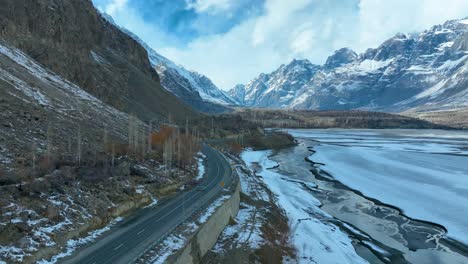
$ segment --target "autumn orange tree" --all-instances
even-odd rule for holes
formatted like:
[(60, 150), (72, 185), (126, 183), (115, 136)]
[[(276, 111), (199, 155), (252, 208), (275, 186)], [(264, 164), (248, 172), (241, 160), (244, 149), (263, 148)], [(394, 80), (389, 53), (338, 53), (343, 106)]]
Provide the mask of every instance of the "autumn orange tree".
[(158, 159), (163, 161), (168, 166), (176, 165), (183, 168), (192, 164), (194, 155), (200, 150), (200, 146), (197, 137), (185, 129), (184, 133), (181, 133), (180, 128), (166, 125), (162, 125), (159, 131), (151, 133), (151, 153)]

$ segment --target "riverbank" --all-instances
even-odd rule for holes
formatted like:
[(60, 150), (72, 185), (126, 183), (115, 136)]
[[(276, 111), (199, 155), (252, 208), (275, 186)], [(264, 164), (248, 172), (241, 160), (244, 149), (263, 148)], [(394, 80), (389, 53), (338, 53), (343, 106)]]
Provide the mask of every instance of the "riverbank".
[(311, 195), (310, 190), (317, 187), (312, 183), (293, 179), (278, 173), (277, 168), (278, 164), (268, 157), (273, 153), (268, 150), (261, 151), (245, 150), (241, 156), (250, 170), (262, 181), (275, 198), (275, 202), (285, 213), (291, 233), (290, 232), (291, 245), (296, 249), (296, 255), (295, 262), (300, 263), (365, 263), (367, 262), (356, 253), (352, 244), (353, 242), (336, 224), (333, 218), (328, 214), (320, 209), (321, 203)]

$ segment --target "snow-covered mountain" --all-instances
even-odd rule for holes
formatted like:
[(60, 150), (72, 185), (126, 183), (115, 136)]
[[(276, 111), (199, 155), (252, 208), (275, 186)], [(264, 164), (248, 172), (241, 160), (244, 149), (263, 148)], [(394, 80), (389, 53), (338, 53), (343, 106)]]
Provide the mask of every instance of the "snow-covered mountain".
[(156, 70), (160, 78), (162, 86), (167, 90), (174, 94), (181, 99), (195, 108), (203, 112), (222, 112), (227, 110), (225, 106), (238, 104), (225, 92), (220, 89), (207, 77), (197, 72), (188, 70), (182, 66), (177, 64), (158, 53), (137, 36), (133, 33), (126, 29), (117, 25), (109, 14), (102, 13), (103, 17), (118, 27), (124, 32), (141, 44), (147, 50), (150, 63)]
[(259, 107), (312, 109), (369, 109), (387, 111), (401, 111), (409, 109), (451, 109), (468, 105), (468, 19), (446, 21), (443, 25), (437, 25), (419, 34), (397, 34), (374, 49), (370, 49), (359, 55), (347, 48), (340, 49), (330, 56), (323, 66), (311, 64), (308, 60), (294, 60), (287, 65), (281, 65), (279, 69), (269, 74), (261, 74), (246, 85), (238, 85), (229, 92), (232, 97), (245, 106)]

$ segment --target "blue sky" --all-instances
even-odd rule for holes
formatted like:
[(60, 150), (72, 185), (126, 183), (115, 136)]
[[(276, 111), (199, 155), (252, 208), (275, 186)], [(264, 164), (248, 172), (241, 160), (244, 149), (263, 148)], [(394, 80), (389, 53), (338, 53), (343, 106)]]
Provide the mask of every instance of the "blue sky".
[(248, 82), (262, 72), (269, 72), (277, 68), (280, 64), (287, 63), (294, 58), (308, 58), (312, 63), (322, 64), (333, 51), (343, 47), (349, 47), (360, 53), (368, 48), (377, 46), (383, 41), (399, 32), (411, 33), (420, 31), (450, 19), (468, 17), (468, 0), (267, 0), (92, 0), (99, 9), (111, 15), (117, 23), (135, 33), (157, 51), (177, 63), (206, 75), (213, 80), (216, 85), (225, 90), (232, 88), (235, 84)]

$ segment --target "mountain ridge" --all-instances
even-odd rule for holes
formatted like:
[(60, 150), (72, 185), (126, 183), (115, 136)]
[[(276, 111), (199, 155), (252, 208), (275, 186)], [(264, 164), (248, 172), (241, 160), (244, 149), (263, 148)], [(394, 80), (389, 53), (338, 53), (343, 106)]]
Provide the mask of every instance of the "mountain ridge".
[(170, 108), (174, 118), (185, 119), (185, 116), (193, 114), (193, 110), (187, 105), (161, 87), (159, 77), (149, 62), (147, 52), (141, 45), (103, 18), (95, 8), (91, 0), (79, 1), (60, 1), (56, 0), (44, 1), (8, 0), (3, 2), (0, 11), (0, 37), (10, 45), (21, 50), (33, 59), (62, 77), (72, 82), (99, 99), (121, 111), (135, 114), (143, 120), (167, 118)]
[(302, 65), (298, 65), (298, 60), (294, 60), (287, 64), (268, 74), (262, 73), (244, 86), (244, 91), (239, 90), (241, 85), (228, 91), (238, 102), (249, 107), (289, 108), (322, 110), (344, 110), (355, 109), (400, 112), (412, 109), (451, 109), (468, 105), (468, 74), (466, 70), (468, 61), (468, 18), (448, 21), (417, 34), (412, 35), (399, 33), (385, 41), (377, 48), (370, 48), (359, 55), (348, 48), (339, 49), (327, 59), (324, 65), (316, 65), (307, 60), (302, 60)]
[(144, 41), (132, 32), (123, 27), (117, 25), (113, 19), (109, 14), (101, 12), (102, 17), (107, 20), (143, 46), (148, 53), (148, 58), (152, 66), (156, 71), (160, 77), (162, 86), (168, 91), (172, 93), (199, 111), (211, 113), (225, 112), (229, 110), (226, 106), (238, 104), (228, 94), (220, 89), (206, 76), (195, 71), (189, 70), (182, 66), (172, 61), (160, 54), (152, 48)]

